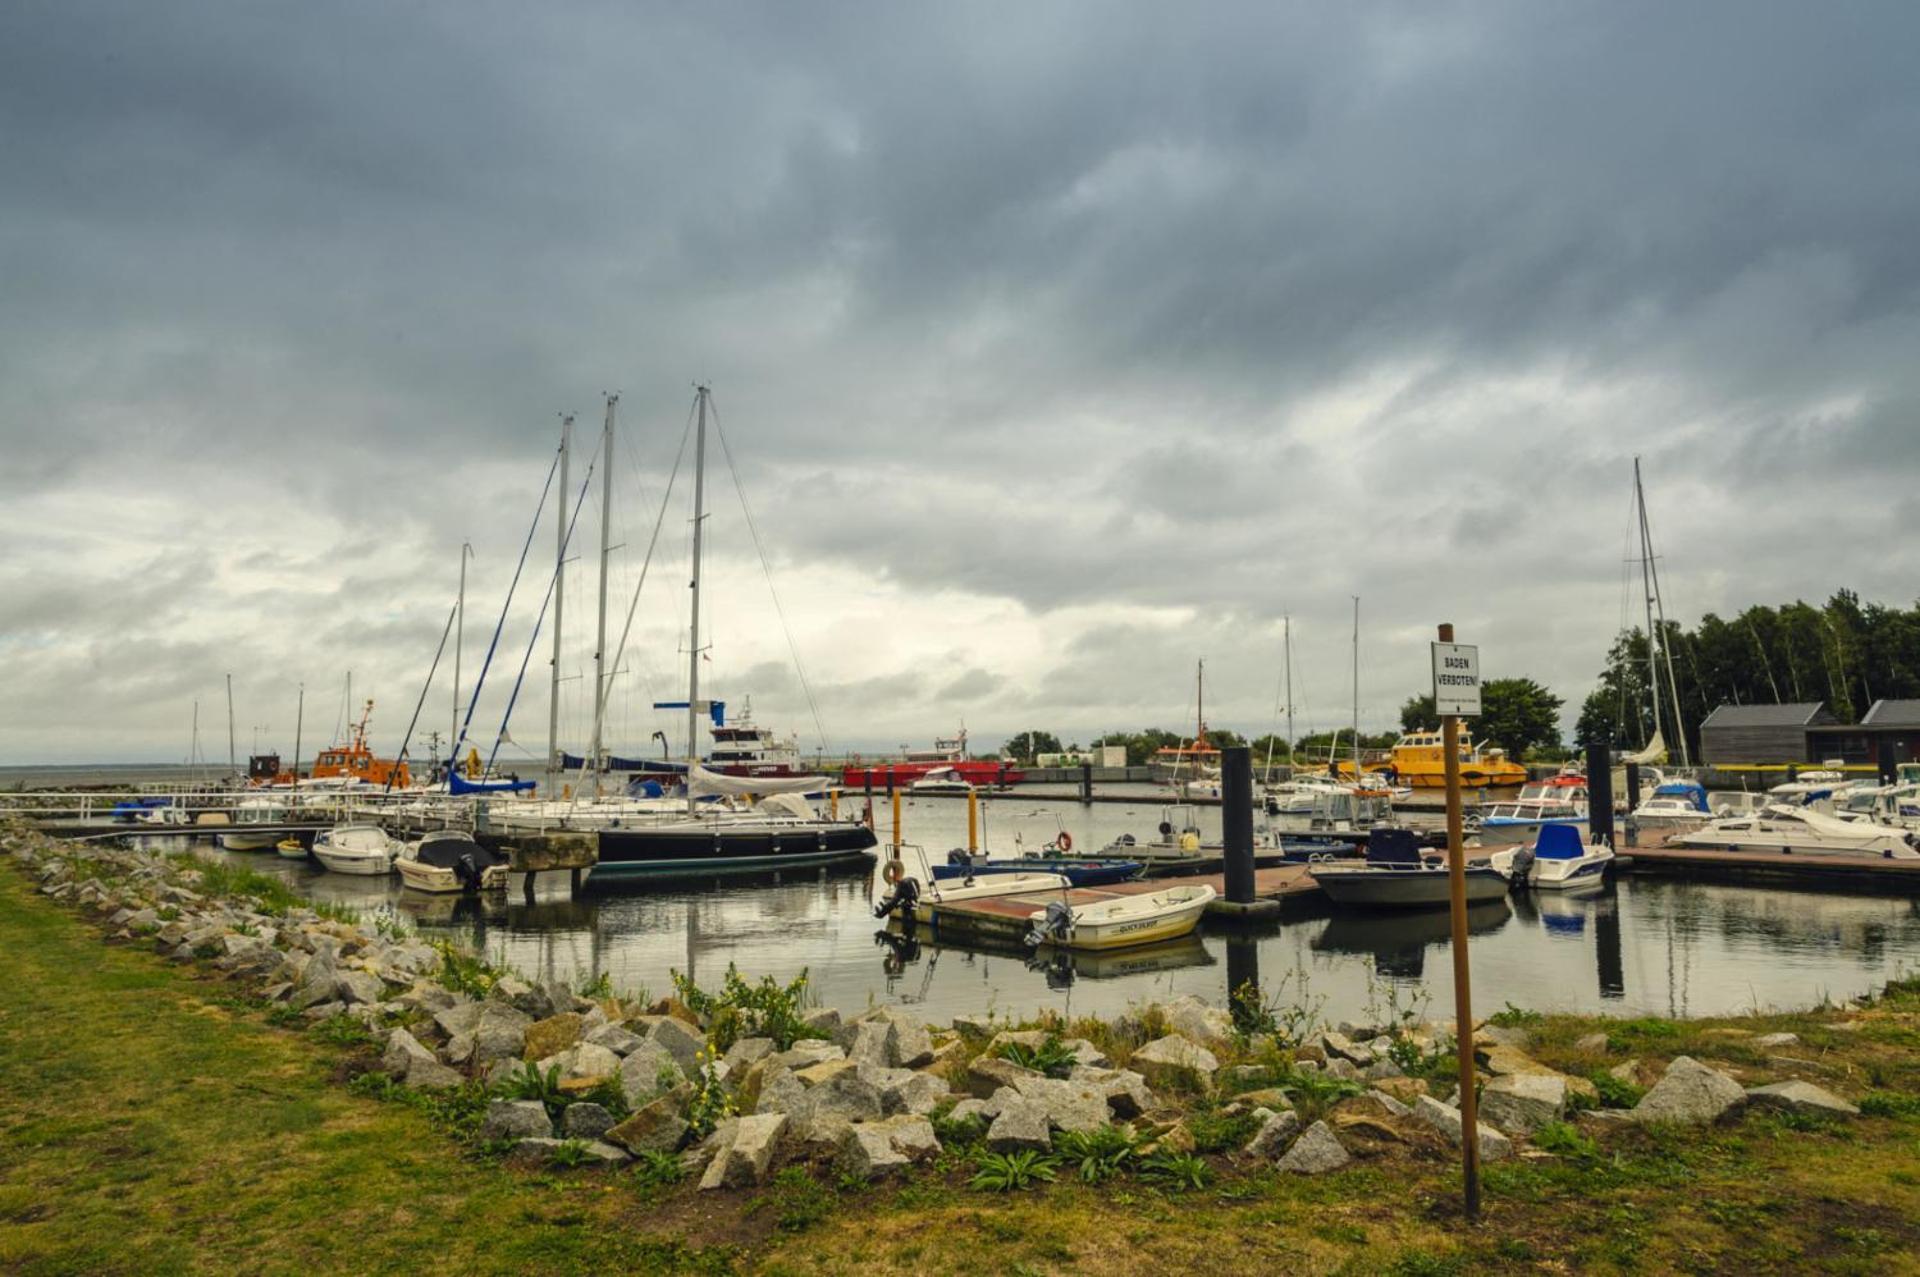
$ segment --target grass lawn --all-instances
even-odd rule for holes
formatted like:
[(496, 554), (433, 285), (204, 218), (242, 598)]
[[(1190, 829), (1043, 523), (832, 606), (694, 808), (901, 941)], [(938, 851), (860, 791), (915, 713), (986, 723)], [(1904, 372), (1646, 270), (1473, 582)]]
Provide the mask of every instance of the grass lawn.
[(354, 1272), (1126, 1273), (1237, 1270), (1409, 1274), (1508, 1272), (1920, 1273), (1920, 991), (1889, 1000), (1852, 1033), (1835, 1029), (1833, 1013), (1682, 1024), (1549, 1018), (1534, 1026), (1541, 1060), (1584, 1072), (1574, 1041), (1597, 1026), (1618, 1030), (1619, 1049), (1658, 1059), (1685, 1051), (1737, 1066), (1750, 1050), (1715, 1026), (1794, 1030), (1830, 1071), (1833, 1089), (1881, 1096), (1867, 1117), (1841, 1125), (1756, 1114), (1714, 1131), (1629, 1131), (1555, 1157), (1488, 1167), (1485, 1221), (1475, 1229), (1460, 1223), (1452, 1167), (1429, 1151), (1363, 1139), (1354, 1168), (1318, 1180), (1231, 1172), (1204, 1189), (1174, 1193), (1128, 1177), (1089, 1189), (1062, 1167), (1059, 1183), (1005, 1196), (967, 1189), (971, 1168), (958, 1155), (904, 1183), (842, 1186), (827, 1169), (790, 1168), (768, 1189), (699, 1195), (689, 1183), (648, 1189), (627, 1172), (524, 1172), (464, 1151), (416, 1108), (357, 1095), (341, 1085), (351, 1051), (308, 1032), (273, 1027), (225, 981), (134, 948), (104, 944), (95, 926), (36, 895), (10, 866), (0, 883), (0, 1272)]

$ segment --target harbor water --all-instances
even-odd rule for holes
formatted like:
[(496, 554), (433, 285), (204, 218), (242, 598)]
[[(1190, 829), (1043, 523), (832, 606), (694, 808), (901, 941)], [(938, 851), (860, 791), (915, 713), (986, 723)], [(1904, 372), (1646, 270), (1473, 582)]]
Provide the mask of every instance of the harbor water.
[[(603, 975), (621, 992), (663, 994), (676, 970), (712, 986), (732, 962), (745, 974), (788, 980), (805, 970), (821, 1003), (844, 1008), (906, 1003), (937, 1020), (963, 1013), (1120, 1013), (1130, 1006), (1190, 993), (1217, 1000), (1253, 979), (1271, 1001), (1315, 1007), (1328, 1019), (1368, 1019), (1408, 1010), (1442, 1019), (1451, 1014), (1449, 931), (1445, 912), (1345, 912), (1313, 897), (1290, 905), (1279, 922), (1251, 929), (1211, 918), (1188, 940), (1107, 955), (1042, 955), (948, 942), (924, 929), (911, 941), (877, 923), (870, 908), (881, 886), (876, 868), (649, 884), (568, 894), (564, 875), (548, 875), (529, 906), (518, 890), (484, 899), (428, 896), (400, 889), (399, 879), (354, 879), (269, 855), (222, 852), (203, 842), (196, 849), (281, 875), (309, 897), (391, 917), (426, 934), (459, 937), (522, 973), (578, 983)], [(1902, 897), (1627, 876), (1593, 896), (1522, 893), (1472, 909), (1470, 920), (1475, 1005), (1636, 1015), (1713, 1015), (1845, 999), (1920, 968), (1920, 902)], [(1170, 814), (1152, 792), (1135, 801), (1093, 804), (1003, 795), (982, 802), (985, 843), (997, 854), (1042, 847), (1065, 829), (1079, 848), (1099, 848), (1123, 832), (1147, 839)], [(965, 800), (925, 797), (903, 803), (909, 864), (922, 853), (937, 863), (966, 840)], [(1218, 837), (1218, 808), (1191, 809), (1207, 840)], [(890, 836), (888, 804), (875, 799), (882, 842)]]

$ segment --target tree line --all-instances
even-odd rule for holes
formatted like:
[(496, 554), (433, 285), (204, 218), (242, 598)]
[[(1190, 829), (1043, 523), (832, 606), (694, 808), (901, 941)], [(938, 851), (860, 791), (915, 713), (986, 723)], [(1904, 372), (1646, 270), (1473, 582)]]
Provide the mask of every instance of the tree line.
[[(1756, 605), (1727, 620), (1708, 612), (1692, 630), (1668, 621), (1661, 634), (1671, 655), (1682, 728), (1691, 748), (1698, 752), (1700, 722), (1718, 706), (1823, 701), (1842, 722), (1857, 722), (1877, 698), (1920, 698), (1920, 604), (1910, 609), (1861, 602), (1854, 591), (1840, 590), (1819, 608), (1802, 601), (1773, 606)], [(1575, 730), (1575, 742), (1601, 741), (1614, 748), (1638, 749), (1653, 733), (1648, 632), (1637, 627), (1620, 636), (1609, 651), (1598, 688), (1585, 699)], [(1669, 743), (1674, 743), (1672, 701), (1664, 685), (1661, 718)]]

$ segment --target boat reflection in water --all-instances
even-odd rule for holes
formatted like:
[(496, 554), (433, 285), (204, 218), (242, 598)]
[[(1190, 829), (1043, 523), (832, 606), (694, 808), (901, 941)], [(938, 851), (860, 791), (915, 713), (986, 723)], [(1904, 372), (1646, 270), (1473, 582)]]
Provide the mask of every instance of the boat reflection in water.
[[(1371, 954), (1380, 975), (1418, 980), (1424, 976), (1424, 959), (1427, 948), (1447, 945), (1451, 938), (1451, 916), (1448, 910), (1425, 910), (1400, 913), (1342, 912), (1335, 915), (1311, 942), (1313, 950), (1357, 954)], [(1466, 910), (1469, 936), (1499, 931), (1514, 914), (1505, 897), (1472, 904)]]
[(886, 951), (883, 965), (889, 978), (899, 977), (917, 962), (937, 963), (944, 954), (987, 955), (1017, 958), (1027, 970), (1043, 974), (1049, 989), (1069, 987), (1076, 979), (1113, 980), (1185, 968), (1210, 966), (1218, 962), (1196, 933), (1152, 944), (1105, 951), (1082, 951), (1048, 948), (1033, 952), (1018, 944), (1003, 944), (971, 937), (963, 945), (944, 935), (936, 942), (930, 929), (904, 928), (896, 921), (875, 934), (875, 944)]

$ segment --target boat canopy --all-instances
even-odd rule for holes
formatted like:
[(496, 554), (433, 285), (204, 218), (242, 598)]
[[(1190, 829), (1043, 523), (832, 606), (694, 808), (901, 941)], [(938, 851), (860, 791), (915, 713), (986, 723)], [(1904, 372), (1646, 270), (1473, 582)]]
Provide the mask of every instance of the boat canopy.
[[(606, 770), (616, 772), (634, 772), (656, 774), (682, 775), (686, 769), (684, 762), (664, 760), (632, 759), (610, 756), (606, 762)], [(571, 772), (586, 768), (587, 760), (582, 756), (562, 752), (562, 769)]]
[(430, 834), (420, 842), (415, 857), (419, 863), (437, 868), (454, 869), (464, 857), (470, 858), (475, 867), (483, 869), (495, 864), (506, 864), (506, 857), (490, 851), (466, 835), (456, 833)]
[(1534, 850), (1536, 859), (1553, 860), (1568, 860), (1579, 859), (1586, 855), (1586, 849), (1579, 829), (1573, 825), (1554, 823), (1542, 825)]
[(825, 776), (776, 777), (739, 777), (713, 771), (697, 764), (689, 772), (689, 789), (697, 796), (736, 796), (822, 793), (834, 786)]
[(1686, 799), (1696, 810), (1705, 813), (1710, 811), (1704, 787), (1696, 782), (1686, 781), (1663, 783), (1654, 790), (1655, 797), (1676, 797)]
[(1422, 863), (1418, 838), (1412, 831), (1398, 828), (1374, 829), (1369, 836), (1366, 855), (1368, 865), (1414, 868), (1421, 867)]

